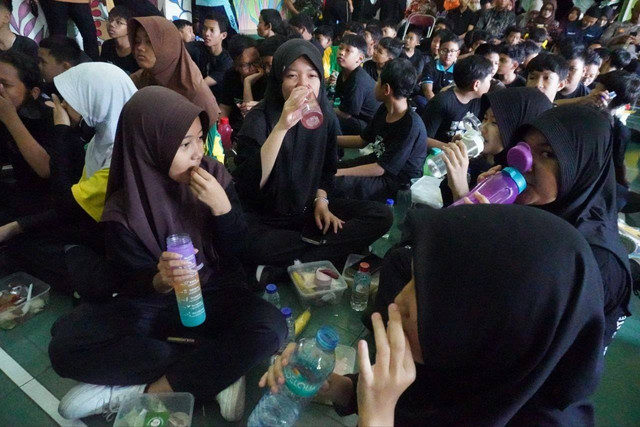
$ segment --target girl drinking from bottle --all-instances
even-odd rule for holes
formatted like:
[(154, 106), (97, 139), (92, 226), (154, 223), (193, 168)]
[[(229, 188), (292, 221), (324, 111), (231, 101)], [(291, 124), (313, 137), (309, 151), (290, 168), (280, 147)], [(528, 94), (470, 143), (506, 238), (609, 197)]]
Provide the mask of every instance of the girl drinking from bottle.
[[(61, 401), (59, 410), (63, 417), (73, 419), (116, 410), (125, 399), (147, 392), (190, 392), (199, 400), (205, 401), (217, 396), (225, 419), (236, 420), (242, 416), (244, 401), (244, 374), (260, 361), (274, 353), (285, 339), (287, 327), (279, 310), (242, 287), (243, 273), (237, 258), (243, 250), (247, 227), (230, 177), (222, 165), (213, 159), (203, 157), (203, 135), (209, 124), (208, 114), (170, 89), (155, 86), (142, 90), (125, 105), (118, 125), (104, 216), (107, 256), (120, 284), (117, 297), (104, 304), (85, 304), (59, 319), (52, 328), (53, 337), (49, 349), (52, 365), (58, 374), (85, 383), (72, 388)], [(181, 268), (188, 263), (177, 254), (166, 252), (165, 238), (176, 233), (189, 233), (197, 252), (197, 261), (207, 320), (194, 329), (181, 326), (173, 285), (192, 272)], [(170, 337), (195, 345), (175, 344)]]
[[(531, 148), (533, 160), (532, 170), (524, 174), (528, 187), (516, 198), (516, 203), (538, 206), (563, 218), (578, 229), (589, 243), (600, 268), (604, 287), (604, 309), (606, 324), (604, 343), (608, 345), (626, 317), (630, 315), (628, 308), (632, 285), (631, 276), (627, 253), (619, 239), (617, 219), (615, 170), (612, 160), (613, 145), (611, 141), (611, 118), (590, 106), (560, 106), (548, 111), (519, 129), (515, 140), (526, 142)], [(486, 174), (480, 176), (479, 181), (498, 171), (501, 167), (496, 167)]]
[[(287, 276), (284, 268), (297, 259), (305, 262), (329, 259), (340, 269), (348, 255), (364, 249), (384, 234), (391, 227), (392, 218), (389, 209), (379, 202), (333, 199), (331, 195), (337, 164), (337, 136), (340, 132), (337, 117), (328, 103), (322, 81), (322, 61), (318, 50), (308, 41), (293, 39), (280, 46), (275, 53), (264, 99), (249, 112), (238, 135), (235, 179), (240, 197), (248, 214), (250, 245), (247, 249), (247, 256), (254, 265), (268, 265), (280, 268), (255, 270), (257, 282), (266, 284)], [(323, 116), (322, 124), (313, 131), (304, 127), (298, 112), (312, 98), (316, 97)], [(303, 228), (316, 241), (316, 245), (303, 241)]]
[[(385, 259), (381, 274), (380, 291), (387, 286), (396, 290), (393, 296), (382, 303), (377, 296), (378, 310), (371, 317), (377, 352), (374, 365), (370, 363), (366, 341), (358, 342), (359, 374), (344, 376), (333, 374), (320, 391), (342, 416), (358, 411), (360, 425), (594, 425), (594, 410), (588, 399), (595, 389), (601, 373), (603, 320), (602, 307), (602, 287), (597, 264), (585, 239), (566, 222), (546, 212), (525, 207), (524, 206), (462, 206), (454, 209), (413, 211), (409, 215), (407, 224), (413, 238), (411, 249), (402, 248), (401, 262)], [(281, 371), (294, 347), (290, 346), (261, 379), (260, 384), (278, 392), (280, 387), (287, 387)], [(461, 263), (460, 254), (473, 261)], [(518, 268), (504, 268), (516, 264)]]

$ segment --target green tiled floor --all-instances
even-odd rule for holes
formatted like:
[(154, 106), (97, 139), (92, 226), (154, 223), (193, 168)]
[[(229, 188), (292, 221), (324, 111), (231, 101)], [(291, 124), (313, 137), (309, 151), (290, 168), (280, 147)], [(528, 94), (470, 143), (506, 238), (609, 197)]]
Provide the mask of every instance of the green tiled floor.
[[(603, 379), (593, 399), (595, 404), (597, 425), (635, 426), (640, 425), (640, 300), (633, 295), (631, 311), (639, 314), (627, 320), (609, 349)], [(47, 346), (50, 340), (49, 331), (56, 318), (72, 309), (68, 297), (51, 294), (51, 305), (42, 313), (11, 331), (0, 331), (0, 347), (10, 355), (40, 383), (59, 399), (74, 385), (74, 381), (60, 378), (51, 368), (47, 354)], [(0, 426), (21, 427), (52, 426), (56, 424), (8, 378), (0, 372)], [(372, 339), (360, 323), (360, 314), (351, 310), (348, 303), (348, 290), (338, 305), (312, 309), (311, 319), (302, 336), (310, 336), (323, 324), (333, 325), (339, 332), (342, 344), (354, 346), (359, 338)], [(358, 420), (355, 416), (344, 418), (338, 417), (331, 408), (313, 403), (302, 414), (298, 425), (309, 426), (355, 426)], [(216, 402), (194, 408), (194, 426), (224, 426), (235, 424), (226, 422), (221, 418)], [(243, 425), (250, 412), (262, 395), (262, 391), (257, 388), (257, 382), (266, 367), (266, 363), (247, 374), (247, 395), (245, 417), (238, 425)], [(636, 191), (640, 190), (640, 177), (637, 172), (640, 146), (633, 145), (627, 154), (626, 160), (632, 185)], [(282, 305), (292, 307), (295, 313), (300, 313), (302, 308), (290, 284), (280, 290)], [(99, 415), (83, 420), (88, 426), (107, 426), (112, 425)], [(374, 247), (374, 252), (382, 256), (390, 244), (385, 241), (380, 241)]]

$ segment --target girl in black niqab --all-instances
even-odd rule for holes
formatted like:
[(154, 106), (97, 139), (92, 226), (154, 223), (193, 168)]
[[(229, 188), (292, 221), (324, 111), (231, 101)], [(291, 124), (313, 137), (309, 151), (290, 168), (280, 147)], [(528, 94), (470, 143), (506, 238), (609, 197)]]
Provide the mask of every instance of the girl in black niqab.
[[(392, 220), (389, 212), (384, 205), (373, 202), (332, 199), (331, 194), (337, 163), (337, 136), (340, 132), (337, 118), (328, 102), (322, 81), (323, 67), (319, 51), (310, 43), (300, 39), (286, 41), (275, 53), (264, 99), (249, 112), (238, 135), (235, 180), (239, 195), (248, 214), (249, 238), (248, 259), (253, 263), (287, 267), (296, 258), (304, 262), (329, 259), (337, 265), (342, 264), (347, 255), (362, 250), (386, 232)], [(318, 129), (310, 130), (302, 126), (296, 113), (307, 96), (316, 96), (325, 119)], [(325, 235), (326, 244), (316, 246), (302, 241), (300, 235), (305, 224), (310, 228), (316, 228)]]
[[(389, 307), (389, 341), (393, 343), (393, 324), (400, 317), (403, 331), (415, 364), (415, 381), (404, 390), (410, 382), (403, 374), (411, 371), (405, 362), (401, 370), (393, 360), (403, 360), (401, 346), (385, 347), (378, 316), (372, 315), (377, 349), (376, 365), (387, 362), (389, 370), (373, 369), (378, 392), (371, 392), (371, 375), (362, 376), (370, 368), (361, 360), (360, 373), (346, 377), (332, 375), (323, 390), (343, 416), (358, 409), (361, 425), (594, 425), (594, 412), (588, 398), (595, 390), (602, 370), (602, 340), (604, 325), (602, 310), (602, 287), (597, 264), (587, 242), (577, 230), (558, 217), (526, 206), (464, 206), (442, 210), (420, 210), (409, 213), (407, 225), (412, 237), (410, 256), (405, 267), (384, 261), (380, 288), (388, 284), (401, 290), (392, 300), (397, 307)], [(375, 377), (381, 371), (394, 380)], [(361, 359), (367, 347), (360, 342)], [(276, 380), (280, 361), (273, 366)], [(372, 408), (371, 399), (378, 403)]]

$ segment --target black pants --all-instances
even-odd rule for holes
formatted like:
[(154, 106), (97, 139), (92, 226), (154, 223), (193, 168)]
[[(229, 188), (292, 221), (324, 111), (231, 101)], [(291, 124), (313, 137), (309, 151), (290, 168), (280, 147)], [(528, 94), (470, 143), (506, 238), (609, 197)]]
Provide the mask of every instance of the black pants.
[(360, 135), (367, 125), (366, 121), (359, 119), (355, 117), (343, 118), (339, 116), (338, 117), (341, 129), (343, 135)]
[(388, 199), (395, 199), (397, 193), (400, 188), (400, 182), (396, 179), (390, 176), (383, 175), (378, 177), (348, 176), (335, 177), (333, 194), (337, 197), (361, 200), (371, 200), (380, 202), (384, 202)]
[[(156, 295), (142, 299), (118, 298), (106, 304), (83, 304), (56, 321), (52, 328), (52, 340), (49, 346), (49, 354), (53, 368), (60, 376), (91, 384), (123, 386), (152, 383), (165, 375), (174, 391), (191, 393), (201, 401), (213, 400), (217, 394), (245, 374), (253, 367), (277, 351), (287, 334), (287, 329), (283, 316), (275, 307), (242, 287), (231, 287), (204, 291), (207, 320), (196, 328), (186, 328), (181, 324), (174, 294)], [(166, 338), (171, 336), (193, 338), (199, 342), (197, 346), (166, 342)]]
[(90, 3), (69, 3), (53, 0), (49, 0), (45, 12), (51, 35), (67, 35), (67, 24), (69, 17), (75, 23), (82, 37), (84, 50), (95, 62), (99, 59), (99, 52), (96, 29), (91, 11)]
[(330, 260), (336, 268), (341, 269), (348, 255), (362, 251), (388, 231), (392, 224), (393, 218), (391, 212), (385, 205), (376, 202), (339, 199), (332, 199), (329, 206), (331, 213), (346, 222), (336, 235), (331, 230), (326, 233), (326, 244), (317, 246), (301, 241), (301, 231), (306, 221), (311, 221), (312, 211), (309, 216), (291, 217), (265, 217), (254, 215), (248, 215), (249, 230), (247, 258), (255, 264), (290, 266), (296, 258), (303, 262)]

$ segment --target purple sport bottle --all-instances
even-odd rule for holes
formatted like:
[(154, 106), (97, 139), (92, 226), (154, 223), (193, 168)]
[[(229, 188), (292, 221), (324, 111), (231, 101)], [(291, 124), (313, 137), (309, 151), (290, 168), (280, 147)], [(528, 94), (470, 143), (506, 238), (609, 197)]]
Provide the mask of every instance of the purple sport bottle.
[(188, 268), (193, 272), (174, 287), (178, 305), (181, 322), (187, 327), (193, 327), (198, 326), (206, 320), (206, 316), (197, 267), (195, 252), (192, 242), (188, 234), (175, 234), (167, 237), (167, 251), (181, 255), (183, 260), (189, 261)]
[[(498, 173), (492, 175), (488, 178), (480, 183), (469, 192), (466, 196), (475, 204), (481, 203), (475, 198), (475, 193), (478, 192), (487, 198), (491, 204), (512, 204), (520, 193), (526, 189), (526, 181), (523, 175), (517, 169), (510, 167), (506, 167)], [(455, 206), (465, 204), (464, 197), (449, 206)]]

